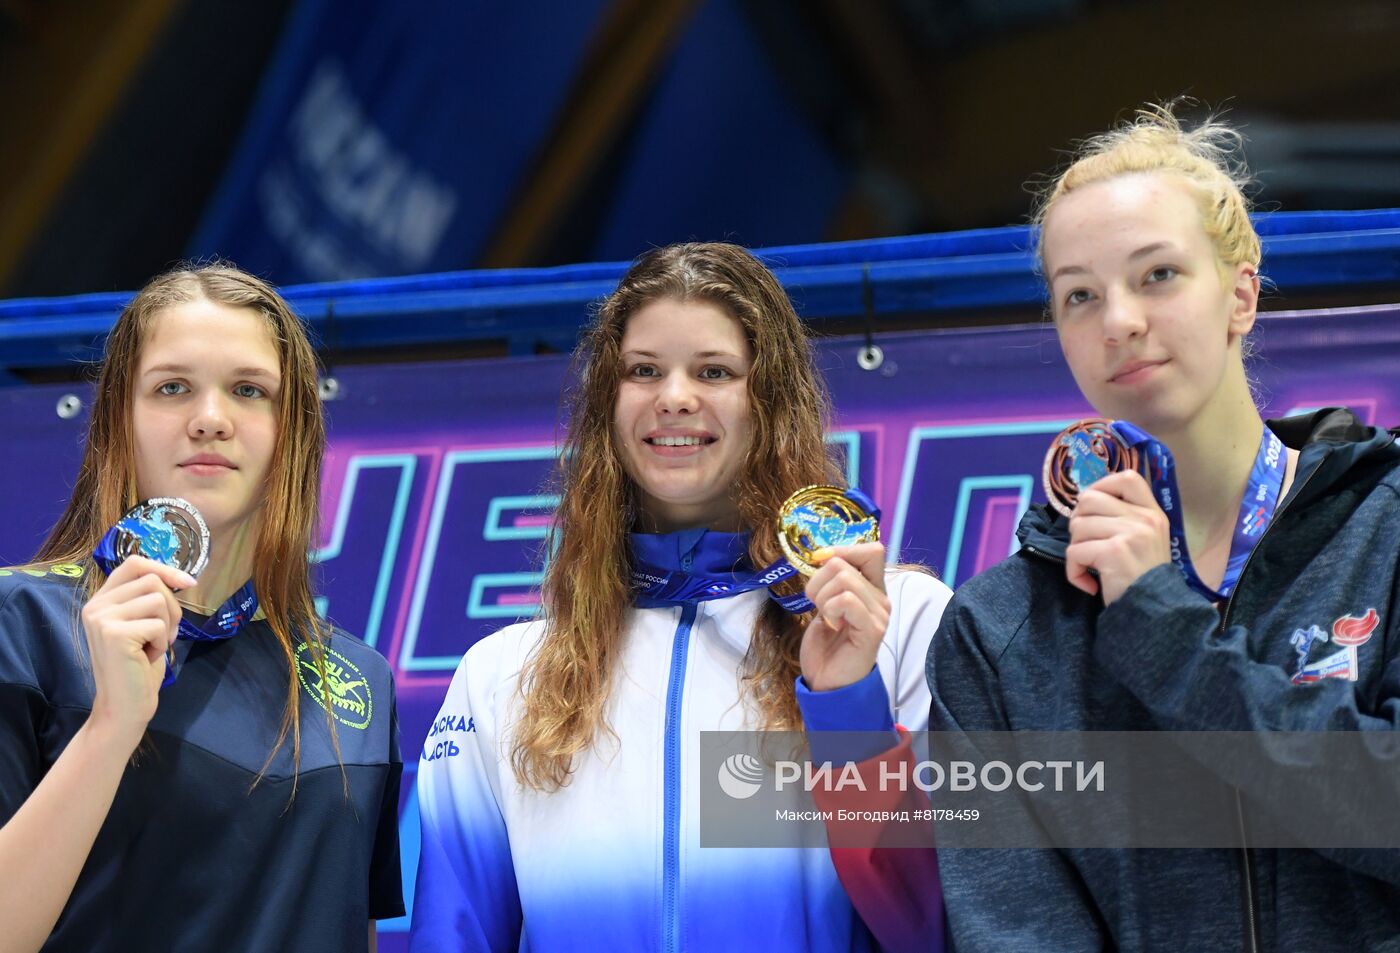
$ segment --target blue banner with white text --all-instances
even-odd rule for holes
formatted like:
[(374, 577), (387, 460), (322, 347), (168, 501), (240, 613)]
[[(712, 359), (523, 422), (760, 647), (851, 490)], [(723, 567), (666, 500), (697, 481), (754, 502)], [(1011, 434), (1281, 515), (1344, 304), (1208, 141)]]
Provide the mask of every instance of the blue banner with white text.
[[(604, 1), (588, 0), (550, 5), (546, 16), (533, 4), (454, 3), (441, 0), (410, 4), (388, 4), (365, 0), (301, 0), (294, 9), (238, 150), (190, 248), (191, 255), (217, 254), (281, 284), (456, 269), (472, 262), (499, 219), (563, 103)], [(500, 79), (521, 74), (524, 61), (530, 68), (519, 83)]]
[[(728, 240), (756, 247), (823, 240), (842, 206), (852, 175), (815, 118), (803, 111), (762, 45), (741, 0), (700, 0), (669, 21), (655, 61), (625, 73), (626, 94), (596, 79), (596, 47), (619, 10), (602, 0), (528, 4), (298, 0), (231, 162), (187, 249), (191, 257), (221, 256), (280, 285), (458, 270), (481, 265), (506, 229), (545, 158), (563, 156), (577, 177), (540, 227), (543, 238), (515, 264), (630, 258), (640, 248), (688, 240)], [(588, 144), (553, 141), (567, 115), (591, 117), (608, 113), (607, 130)]]

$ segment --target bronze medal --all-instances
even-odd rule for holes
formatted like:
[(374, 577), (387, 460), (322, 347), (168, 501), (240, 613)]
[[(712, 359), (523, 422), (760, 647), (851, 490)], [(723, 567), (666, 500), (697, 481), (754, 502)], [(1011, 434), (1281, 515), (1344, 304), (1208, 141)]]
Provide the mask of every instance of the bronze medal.
[(1111, 421), (1100, 418), (1090, 418), (1075, 423), (1060, 433), (1051, 444), (1043, 464), (1043, 483), (1050, 505), (1067, 517), (1071, 515), (1082, 490), (1110, 473), (1139, 469), (1139, 454), (1112, 429)]

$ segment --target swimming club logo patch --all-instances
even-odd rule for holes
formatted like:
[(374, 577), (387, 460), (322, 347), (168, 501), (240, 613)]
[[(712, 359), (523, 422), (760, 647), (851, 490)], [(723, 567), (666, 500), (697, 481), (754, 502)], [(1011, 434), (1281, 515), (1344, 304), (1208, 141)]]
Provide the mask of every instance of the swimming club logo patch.
[(366, 678), (355, 664), (333, 649), (325, 648), (325, 676), (323, 681), (308, 643), (301, 642), (296, 651), (298, 677), (305, 691), (325, 710), (328, 695), (332, 706), (329, 711), (339, 723), (348, 727), (362, 730), (368, 727), (372, 717), (372, 694)]
[[(1292, 680), (1294, 684), (1307, 684), (1326, 678), (1339, 678), (1355, 681), (1359, 678), (1358, 648), (1369, 640), (1379, 624), (1379, 617), (1376, 608), (1369, 608), (1362, 616), (1346, 615), (1334, 620), (1330, 634), (1317, 625), (1296, 629), (1290, 639), (1297, 653), (1298, 665)], [(1314, 662), (1308, 662), (1314, 644), (1334, 644), (1341, 648)]]
[(24, 567), (0, 569), (0, 577), (12, 576), (17, 572), (36, 578), (42, 578), (49, 575), (54, 575), (67, 578), (80, 578), (84, 572), (84, 566), (75, 564), (60, 563), (36, 567)]

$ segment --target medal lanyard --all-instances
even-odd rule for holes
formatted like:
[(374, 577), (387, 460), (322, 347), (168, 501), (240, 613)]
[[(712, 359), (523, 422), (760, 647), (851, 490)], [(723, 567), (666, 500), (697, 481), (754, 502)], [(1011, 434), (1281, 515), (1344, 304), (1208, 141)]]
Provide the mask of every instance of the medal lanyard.
[[(257, 610), (258, 600), (251, 578), (221, 605), (204, 623), (197, 625), (182, 615), (178, 625), (177, 639), (189, 641), (217, 641), (231, 638), (244, 629)], [(162, 682), (162, 688), (174, 683), (176, 675), (172, 651), (167, 657), (166, 673)]]
[(182, 616), (179, 623), (177, 638), (194, 641), (217, 641), (233, 637), (244, 628), (256, 612), (259, 604), (251, 578), (221, 605), (206, 621), (198, 626)]
[[(772, 587), (800, 573), (785, 556), (780, 558), (759, 572), (741, 572), (720, 576), (676, 570), (666, 570), (635, 561), (631, 574), (635, 605), (641, 608), (666, 607), (729, 597), (761, 588), (768, 588), (770, 597), (789, 613), (799, 614), (816, 608), (802, 592), (784, 596), (774, 592)], [(880, 510), (867, 495), (858, 489), (846, 489), (845, 496), (878, 521)]]
[(1112, 428), (1147, 461), (1148, 481), (1158, 505), (1168, 517), (1172, 560), (1191, 587), (1212, 601), (1226, 600), (1234, 590), (1250, 552), (1271, 521), (1278, 504), (1286, 468), (1286, 454), (1281, 440), (1266, 427), (1252, 468), (1235, 527), (1225, 573), (1219, 590), (1213, 590), (1199, 578), (1188, 551), (1173, 458), (1168, 448), (1128, 421), (1115, 421)]

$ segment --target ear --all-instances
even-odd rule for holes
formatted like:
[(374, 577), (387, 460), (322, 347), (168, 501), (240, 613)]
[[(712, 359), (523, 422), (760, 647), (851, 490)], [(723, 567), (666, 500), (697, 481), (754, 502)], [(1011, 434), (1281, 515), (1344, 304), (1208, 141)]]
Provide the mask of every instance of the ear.
[(1228, 330), (1231, 338), (1242, 338), (1249, 333), (1255, 322), (1261, 285), (1261, 281), (1256, 266), (1246, 263), (1242, 263), (1231, 268), (1226, 275), (1231, 287), (1231, 304)]

